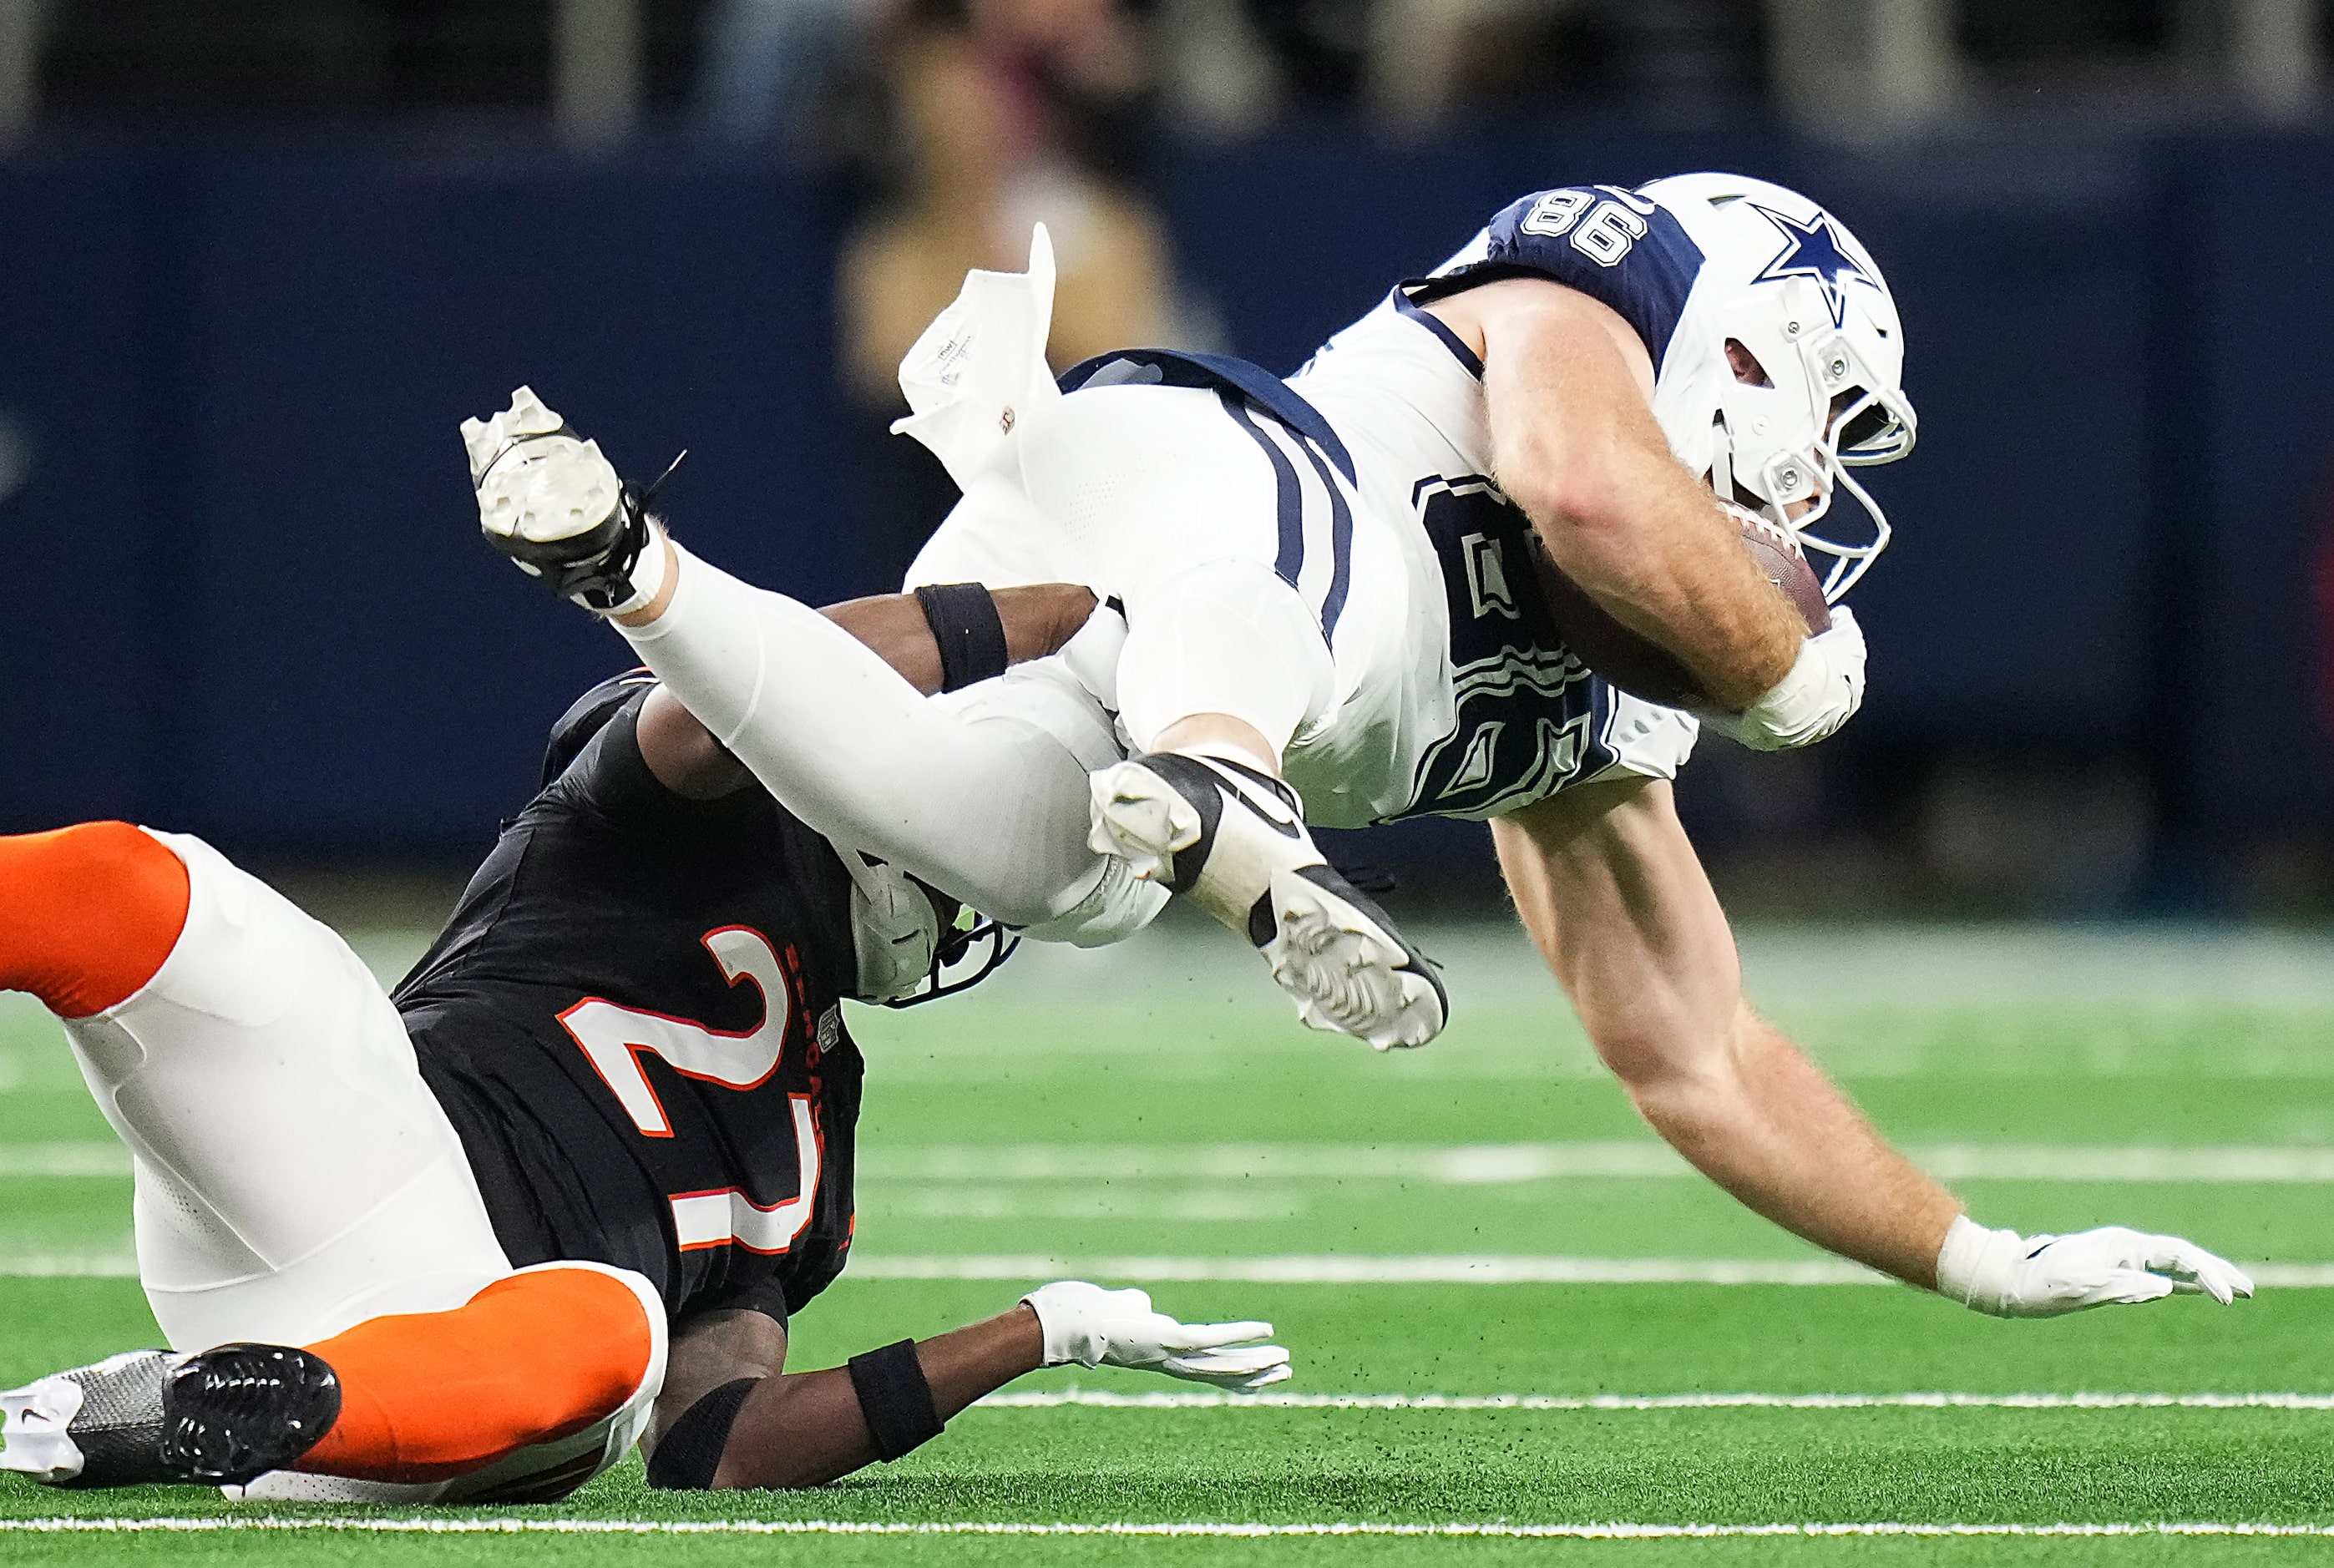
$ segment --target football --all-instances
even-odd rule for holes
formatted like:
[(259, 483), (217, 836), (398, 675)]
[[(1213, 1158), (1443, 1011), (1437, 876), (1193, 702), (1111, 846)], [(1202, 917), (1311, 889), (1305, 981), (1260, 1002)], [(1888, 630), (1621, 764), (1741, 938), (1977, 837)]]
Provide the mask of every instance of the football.
[[(1693, 677), (1673, 655), (1623, 624), (1563, 573), (1533, 534), (1532, 558), (1553, 620), (1567, 646), (1596, 674), (1630, 695), (1667, 707), (1692, 708), (1711, 706)], [(1743, 543), (1764, 574), (1793, 602), (1812, 634), (1829, 629), (1830, 618), (1820, 582), (1790, 531), (1745, 508), (1727, 505), (1724, 508), (1739, 525)]]

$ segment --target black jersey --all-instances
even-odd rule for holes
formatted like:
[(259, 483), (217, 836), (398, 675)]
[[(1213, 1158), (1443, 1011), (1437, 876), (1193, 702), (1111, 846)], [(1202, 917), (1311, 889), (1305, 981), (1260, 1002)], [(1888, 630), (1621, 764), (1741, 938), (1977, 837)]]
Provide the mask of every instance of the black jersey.
[(501, 1242), (515, 1265), (575, 1257), (632, 1268), (654, 1282), (675, 1321), (717, 1307), (746, 1307), (784, 1318), (839, 1274), (851, 1236), (853, 1145), (863, 1065), (841, 1023), (839, 999), (854, 977), (849, 878), (831, 846), (753, 784), (714, 802), (688, 801), (660, 784), (642, 760), (635, 726), (649, 683), (641, 676), (603, 684), (574, 708), (555, 735), (551, 783), (502, 833), (437, 943), (394, 993), (425, 1076), (462, 1139)]

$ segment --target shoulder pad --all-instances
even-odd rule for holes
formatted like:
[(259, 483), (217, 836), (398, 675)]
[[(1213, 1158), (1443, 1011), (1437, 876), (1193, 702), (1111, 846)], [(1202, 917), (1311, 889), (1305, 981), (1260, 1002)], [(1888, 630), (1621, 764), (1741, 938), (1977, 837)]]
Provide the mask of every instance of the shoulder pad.
[(636, 669), (601, 682), (577, 699), (555, 725), (546, 744), (540, 785), (546, 787), (559, 778), (594, 736), (612, 720), (624, 705), (658, 682), (646, 669)]
[(1479, 240), (1436, 274), (1403, 285), (1423, 299), (1444, 296), (1497, 277), (1538, 275), (1579, 290), (1615, 311), (1639, 333), (1658, 370), (1703, 261), (1703, 254), (1671, 212), (1635, 192), (1616, 186), (1564, 187), (1533, 194), (1501, 210)]

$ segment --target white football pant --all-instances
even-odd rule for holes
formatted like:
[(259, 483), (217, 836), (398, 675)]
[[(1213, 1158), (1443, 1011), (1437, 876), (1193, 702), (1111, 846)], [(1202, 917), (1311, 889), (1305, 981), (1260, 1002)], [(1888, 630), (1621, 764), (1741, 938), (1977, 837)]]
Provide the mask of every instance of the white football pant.
[(980, 486), (950, 514), (911, 569), (909, 582), (1075, 581), (1125, 604), (1130, 631), (1116, 670), (1118, 715), (1133, 746), (1148, 750), (1177, 718), (1212, 712), (1241, 719), (1279, 750), (1314, 822), (1359, 826), (1407, 802), (1407, 773), (1390, 788), (1384, 777), (1407, 762), (1408, 748), (1391, 744), (1423, 723), (1414, 686), (1447, 705), (1440, 573), (1423, 540), (1373, 515), (1324, 456), (1270, 417), (1212, 390), (1148, 384), (1088, 388), (1048, 406), (1021, 438), (1019, 493), (1008, 484)]
[[(101, 1111), (133, 1154), (135, 1230), (140, 1280), (170, 1347), (189, 1352), (234, 1342), (311, 1345), (378, 1315), (450, 1311), (511, 1272), (456, 1131), (421, 1078), (402, 1022), (378, 981), (338, 936), (197, 838), (153, 832), (188, 869), (188, 920), (162, 968), (133, 996), (92, 1017), (63, 1021), (72, 1048)], [(640, 1392), (598, 1429), (605, 1468), (637, 1439), (661, 1383), (665, 1313), (645, 1279), (615, 1270), (644, 1295), (660, 1349)], [(255, 1482), (248, 1494), (423, 1502), (463, 1486), (463, 1480), (419, 1487), (280, 1474)], [(583, 1434), (501, 1460), (494, 1468), (504, 1480), (555, 1464), (571, 1467), (594, 1439)]]

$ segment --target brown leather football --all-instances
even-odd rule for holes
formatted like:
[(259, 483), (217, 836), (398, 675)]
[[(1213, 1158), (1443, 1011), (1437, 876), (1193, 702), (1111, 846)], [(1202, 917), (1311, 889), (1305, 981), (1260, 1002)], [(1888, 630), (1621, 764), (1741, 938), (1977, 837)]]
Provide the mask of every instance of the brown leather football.
[[(1693, 678), (1672, 654), (1617, 620), (1559, 570), (1533, 534), (1531, 557), (1555, 624), (1571, 650), (1596, 673), (1625, 692), (1661, 706), (1692, 708), (1711, 706)], [(1744, 544), (1765, 575), (1789, 597), (1813, 634), (1829, 629), (1830, 617), (1820, 583), (1791, 532), (1745, 508), (1728, 505), (1723, 508), (1739, 523)]]

